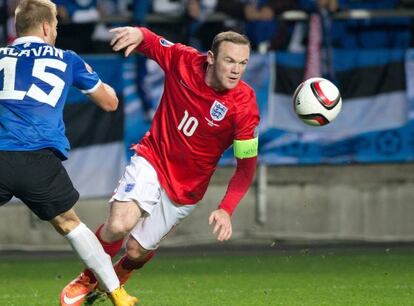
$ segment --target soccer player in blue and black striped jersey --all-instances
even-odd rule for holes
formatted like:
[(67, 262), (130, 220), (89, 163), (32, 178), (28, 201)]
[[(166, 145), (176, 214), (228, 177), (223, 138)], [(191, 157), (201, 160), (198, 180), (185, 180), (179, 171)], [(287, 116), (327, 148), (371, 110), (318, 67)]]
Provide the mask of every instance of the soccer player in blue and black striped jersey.
[[(115, 111), (118, 105), (118, 100), (113, 88), (102, 82), (89, 65), (73, 51), (65, 51), (54, 47), (57, 33), (56, 5), (48, 0), (21, 0), (15, 10), (17, 39), (12, 45), (0, 49), (0, 205), (7, 203), (13, 196), (17, 197), (35, 214), (41, 219), (50, 222), (55, 229), (67, 239), (74, 250), (88, 267), (94, 271), (102, 286), (109, 294), (114, 305), (125, 306), (135, 305), (137, 299), (128, 295), (121, 286), (113, 269), (111, 261), (94, 234), (80, 220), (72, 208), (77, 201), (79, 196), (60, 161), (66, 159), (70, 146), (65, 134), (65, 126), (63, 120), (63, 109), (70, 86), (75, 86), (90, 97), (92, 101), (105, 111)], [(80, 305), (85, 297), (63, 295), (61, 299), (61, 305)]]

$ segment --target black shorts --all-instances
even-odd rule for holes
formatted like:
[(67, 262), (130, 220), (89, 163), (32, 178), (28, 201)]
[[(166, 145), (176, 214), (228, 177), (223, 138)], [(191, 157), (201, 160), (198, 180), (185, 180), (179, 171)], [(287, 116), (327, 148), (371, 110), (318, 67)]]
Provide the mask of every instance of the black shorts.
[(45, 149), (34, 151), (0, 151), (0, 205), (6, 204), (13, 196), (18, 198), (34, 213), (41, 219), (49, 221), (60, 214), (67, 211), (72, 208), (79, 198), (79, 194), (73, 185), (60, 159), (50, 150)]

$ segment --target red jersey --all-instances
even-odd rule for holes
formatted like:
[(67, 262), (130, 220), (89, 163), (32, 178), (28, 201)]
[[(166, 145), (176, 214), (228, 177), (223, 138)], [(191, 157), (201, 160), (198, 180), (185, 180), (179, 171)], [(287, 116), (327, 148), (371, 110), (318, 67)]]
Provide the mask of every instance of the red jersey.
[(205, 76), (207, 64), (205, 55), (193, 48), (180, 44), (173, 44), (145, 28), (140, 28), (145, 36), (143, 42), (138, 46), (137, 50), (158, 63), (165, 72), (164, 91), (150, 129), (139, 143), (134, 147), (137, 153), (145, 158), (152, 164), (156, 171), (161, 185), (165, 190), (171, 200), (180, 204), (195, 204), (204, 196), (210, 180), (224, 151), (231, 146), (234, 140), (245, 140), (254, 138), (259, 121), (259, 115), (254, 90), (241, 80), (234, 89), (222, 92), (216, 91), (205, 83)]

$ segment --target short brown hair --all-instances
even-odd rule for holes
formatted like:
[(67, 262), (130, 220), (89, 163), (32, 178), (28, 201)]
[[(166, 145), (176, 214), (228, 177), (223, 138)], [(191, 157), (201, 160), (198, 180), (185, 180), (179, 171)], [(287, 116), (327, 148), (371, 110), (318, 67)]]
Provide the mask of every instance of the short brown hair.
[(21, 0), (16, 8), (15, 12), (16, 26), (16, 30), (17, 36), (21, 36), (25, 34), (43, 22), (47, 22), (52, 23), (55, 19), (57, 14), (56, 5), (49, 0)]
[(213, 40), (211, 47), (211, 51), (213, 52), (215, 58), (217, 56), (219, 49), (220, 46), (222, 42), (231, 42), (235, 44), (247, 45), (251, 50), (251, 45), (249, 39), (245, 35), (232, 31), (224, 31), (226, 32), (221, 32), (216, 35)]

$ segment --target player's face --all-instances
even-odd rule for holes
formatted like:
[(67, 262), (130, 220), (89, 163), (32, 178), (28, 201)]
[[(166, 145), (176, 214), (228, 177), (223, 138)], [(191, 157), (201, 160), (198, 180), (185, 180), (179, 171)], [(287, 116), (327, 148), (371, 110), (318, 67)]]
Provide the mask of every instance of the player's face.
[(249, 46), (225, 41), (220, 44), (218, 53), (214, 58), (211, 52), (208, 58), (209, 65), (212, 65), (212, 87), (218, 90), (230, 90), (237, 86), (243, 75), (246, 69), (249, 58), (250, 52)]

